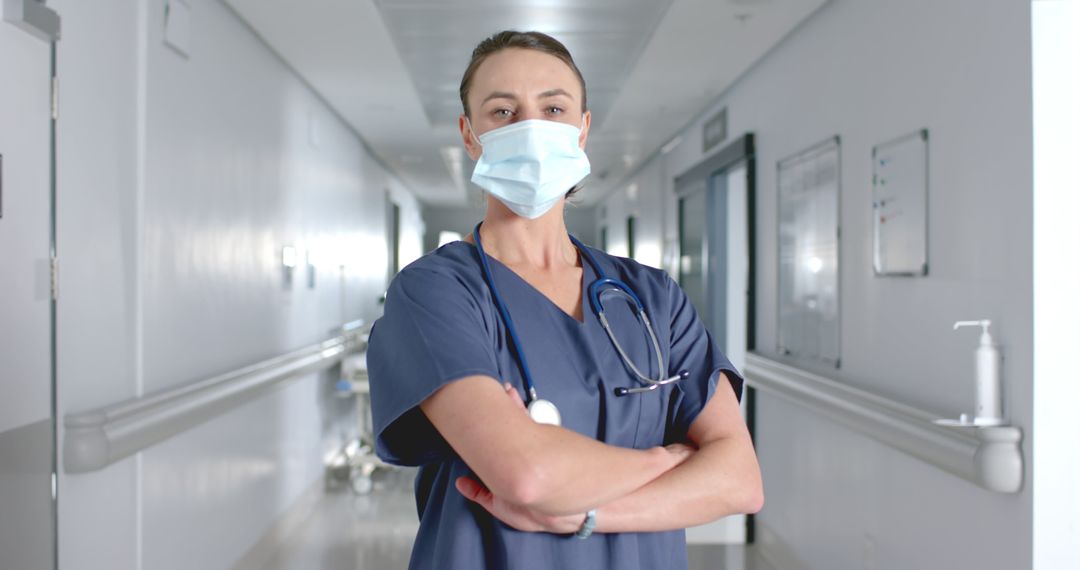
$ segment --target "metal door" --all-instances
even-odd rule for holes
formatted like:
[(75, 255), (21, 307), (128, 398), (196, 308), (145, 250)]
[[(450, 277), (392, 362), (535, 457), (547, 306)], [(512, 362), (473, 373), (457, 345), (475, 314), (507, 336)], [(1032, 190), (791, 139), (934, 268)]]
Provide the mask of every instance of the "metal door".
[[(747, 330), (749, 307), (749, 225), (748, 169), (745, 161), (694, 176), (681, 178), (677, 190), (679, 197), (679, 283), (717, 343), (739, 371), (743, 368), (748, 345)], [(729, 516), (708, 525), (687, 529), (687, 541), (693, 543), (744, 543), (747, 539), (746, 516)], [(743, 411), (745, 416), (747, 399), (743, 399)]]
[(52, 12), (35, 0), (5, 0), (2, 5), (3, 19), (0, 23), (0, 144), (0, 568), (56, 568), (54, 374), (53, 360), (52, 183), (52, 38), (37, 27), (57, 20)]

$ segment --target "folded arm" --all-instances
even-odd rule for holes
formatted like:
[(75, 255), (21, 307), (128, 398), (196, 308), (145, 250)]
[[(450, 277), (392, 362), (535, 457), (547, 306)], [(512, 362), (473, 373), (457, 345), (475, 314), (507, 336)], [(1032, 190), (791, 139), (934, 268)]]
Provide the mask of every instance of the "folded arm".
[(515, 393), (513, 400), (497, 381), (487, 376), (470, 376), (445, 385), (421, 403), (421, 409), (438, 431), (476, 474), (492, 495), (517, 507), (523, 507), (544, 515), (565, 515), (578, 514), (627, 495), (657, 478), (689, 458), (690, 451), (682, 446), (658, 447), (646, 450), (629, 449), (605, 444), (563, 428), (535, 423), (525, 414)]
[[(747, 429), (739, 413), (738, 403), (728, 381), (722, 376), (715, 394), (691, 425), (687, 436), (700, 448), (685, 460), (646, 484), (601, 506), (598, 510), (596, 532), (647, 532), (677, 529), (706, 523), (731, 514), (757, 512), (763, 504), (763, 493), (759, 469)], [(511, 502), (477, 482), (463, 476), (457, 482), (458, 490), (505, 523), (519, 530), (570, 534), (582, 525), (582, 513), (556, 516)], [(620, 478), (607, 475), (615, 471), (600, 471), (606, 475), (594, 478), (611, 484)], [(515, 391), (510, 395), (520, 411), (522, 407)]]
[(679, 529), (706, 523), (731, 514), (758, 512), (764, 501), (759, 467), (748, 431), (739, 411), (738, 403), (729, 382), (721, 375), (715, 393), (691, 425), (687, 436), (699, 449), (688, 460), (637, 490), (603, 505), (598, 509), (596, 532), (646, 532)]

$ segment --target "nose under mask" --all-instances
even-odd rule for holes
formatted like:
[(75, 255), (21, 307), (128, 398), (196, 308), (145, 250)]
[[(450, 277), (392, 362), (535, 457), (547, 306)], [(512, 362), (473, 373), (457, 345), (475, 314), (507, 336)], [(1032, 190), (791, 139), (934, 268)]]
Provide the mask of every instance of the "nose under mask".
[(515, 123), (486, 132), (476, 139), (483, 149), (472, 175), (471, 181), (493, 195), (519, 216), (531, 219), (538, 218), (554, 207), (562, 196), (590, 173), (590, 163), (578, 140), (582, 129), (572, 125), (541, 119), (533, 119)]

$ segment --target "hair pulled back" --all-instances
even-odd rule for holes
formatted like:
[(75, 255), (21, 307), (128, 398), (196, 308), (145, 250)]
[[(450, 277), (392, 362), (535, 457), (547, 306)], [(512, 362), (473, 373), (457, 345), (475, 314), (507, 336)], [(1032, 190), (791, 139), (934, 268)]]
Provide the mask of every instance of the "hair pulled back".
[(561, 60), (574, 72), (578, 79), (582, 90), (582, 113), (587, 109), (586, 100), (586, 91), (584, 78), (566, 47), (556, 39), (544, 33), (533, 31), (524, 32), (507, 30), (495, 34), (481, 41), (472, 52), (472, 56), (461, 81), (459, 93), (465, 116), (471, 116), (468, 100), (468, 94), (476, 71), (487, 57), (502, 50), (511, 48), (528, 49), (537, 51), (551, 55)]

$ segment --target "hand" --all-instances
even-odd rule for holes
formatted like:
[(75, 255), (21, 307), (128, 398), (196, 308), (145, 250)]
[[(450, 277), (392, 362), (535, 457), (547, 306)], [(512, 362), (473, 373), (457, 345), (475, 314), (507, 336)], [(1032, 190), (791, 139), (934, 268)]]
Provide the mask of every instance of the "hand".
[[(665, 459), (668, 463), (667, 470), (671, 470), (680, 465), (692, 456), (698, 450), (694, 446), (682, 443), (674, 443), (663, 447), (654, 448), (654, 452), (663, 453)], [(528, 415), (528, 410), (514, 386), (508, 382), (503, 384), (504, 390), (515, 406)]]
[[(511, 504), (497, 497), (479, 481), (469, 477), (460, 477), (454, 482), (457, 490), (468, 499), (478, 504), (503, 523), (520, 531), (531, 532), (546, 532), (558, 534), (567, 534), (576, 532), (583, 523), (585, 515), (550, 516), (535, 512), (527, 508)], [(503, 387), (507, 395), (523, 413), (528, 414), (528, 410), (519, 394), (512, 384), (504, 383)]]
[[(530, 532), (547, 532), (559, 534), (569, 534), (577, 531), (584, 521), (584, 514), (555, 517), (534, 512), (524, 507), (513, 505), (496, 497), (479, 481), (466, 477), (460, 477), (455, 482), (458, 490), (468, 499), (481, 505), (490, 513), (505, 524), (518, 530)], [(683, 443), (674, 443), (666, 446), (653, 448), (654, 452), (663, 454), (668, 464), (667, 471), (680, 465), (696, 453), (697, 448)], [(528, 415), (528, 410), (518, 392), (513, 385), (507, 382), (503, 384), (504, 391), (518, 409)]]
[(527, 414), (529, 413), (520, 395), (511, 383), (505, 382), (503, 387), (507, 395), (517, 407)]
[(670, 458), (673, 462), (672, 468), (679, 466), (693, 455), (697, 450), (694, 446), (681, 443), (673, 443), (664, 447), (664, 450), (669, 454)]
[(503, 523), (520, 531), (531, 532), (546, 532), (558, 534), (568, 534), (576, 532), (581, 526), (584, 520), (584, 514), (560, 516), (552, 516), (540, 514), (527, 508), (511, 504), (495, 496), (479, 482), (469, 477), (459, 477), (455, 482), (457, 490), (468, 499), (478, 504)]

